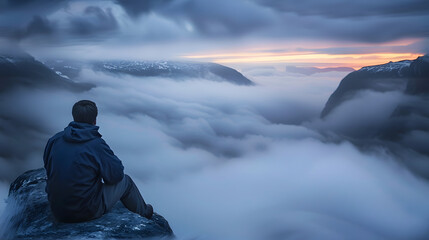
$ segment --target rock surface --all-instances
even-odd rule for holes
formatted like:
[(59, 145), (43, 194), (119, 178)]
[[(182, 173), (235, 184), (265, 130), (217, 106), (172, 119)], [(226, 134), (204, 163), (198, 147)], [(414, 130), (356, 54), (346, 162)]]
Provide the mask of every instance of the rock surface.
[(11, 184), (6, 208), (2, 218), (5, 222), (0, 230), (0, 239), (109, 239), (141, 239), (154, 237), (165, 238), (172, 238), (174, 235), (167, 221), (161, 216), (155, 213), (151, 220), (147, 219), (129, 211), (120, 203), (116, 204), (112, 210), (98, 219), (81, 223), (60, 223), (55, 220), (51, 212), (45, 191), (46, 179), (46, 174), (44, 169), (38, 169), (25, 172), (20, 176)]

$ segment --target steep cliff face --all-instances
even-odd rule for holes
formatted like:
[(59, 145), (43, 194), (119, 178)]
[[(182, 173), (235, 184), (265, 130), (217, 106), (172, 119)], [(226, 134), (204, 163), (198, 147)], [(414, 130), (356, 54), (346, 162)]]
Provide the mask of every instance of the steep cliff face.
[(412, 61), (402, 61), (400, 62), (391, 62), (386, 64), (368, 67), (364, 67), (347, 75), (340, 83), (338, 87), (330, 97), (327, 102), (321, 114), (322, 118), (326, 116), (334, 109), (345, 101), (353, 98), (357, 92), (364, 90), (371, 90), (380, 92), (393, 91), (397, 90), (404, 91), (408, 83), (410, 76), (410, 65)]
[(425, 55), (414, 60), (413, 61), (407, 60), (396, 62), (390, 62), (386, 64), (364, 67), (347, 75), (340, 83), (338, 87), (330, 97), (325, 106), (321, 114), (322, 118), (326, 116), (334, 109), (344, 102), (354, 97), (357, 92), (364, 90), (370, 90), (379, 92), (394, 91), (400, 91), (409, 94), (425, 94), (429, 93), (429, 56)]
[[(352, 111), (361, 113), (361, 116), (368, 115), (368, 118), (362, 118), (358, 121), (369, 121), (363, 129), (362, 124), (356, 124), (357, 129), (347, 132), (339, 132), (339, 134), (361, 142), (376, 140), (384, 140), (429, 156), (429, 147), (419, 144), (429, 138), (429, 56), (426, 55), (411, 61), (392, 62), (381, 65), (365, 67), (349, 74), (341, 81), (338, 87), (328, 100), (321, 114), (322, 119), (331, 119), (343, 116), (341, 112), (347, 107), (356, 105), (346, 105), (346, 103), (355, 102), (361, 102), (360, 108)], [(378, 94), (378, 100), (391, 103), (391, 110), (379, 109), (381, 113), (388, 111), (386, 117), (380, 117), (377, 125), (371, 125), (370, 119), (378, 114), (371, 105), (377, 105), (377, 103), (363, 98), (374, 93)], [(373, 110), (366, 112), (366, 108)], [(339, 106), (344, 106), (342, 110)], [(390, 94), (390, 98), (386, 97)]]
[(425, 94), (429, 93), (429, 54), (418, 58), (410, 64), (409, 71), (411, 76), (413, 76), (408, 83), (406, 91), (406, 93), (411, 94)]
[(119, 203), (108, 213), (98, 219), (81, 223), (66, 224), (57, 222), (52, 215), (45, 191), (46, 179), (46, 174), (44, 169), (37, 169), (26, 172), (17, 178), (10, 186), (8, 203), (2, 217), (3, 222), (0, 231), (0, 239), (95, 239), (141, 239), (155, 237), (162, 237), (169, 238), (174, 236), (172, 231), (167, 221), (161, 216), (155, 213), (151, 220), (147, 219), (129, 211), (120, 203)]

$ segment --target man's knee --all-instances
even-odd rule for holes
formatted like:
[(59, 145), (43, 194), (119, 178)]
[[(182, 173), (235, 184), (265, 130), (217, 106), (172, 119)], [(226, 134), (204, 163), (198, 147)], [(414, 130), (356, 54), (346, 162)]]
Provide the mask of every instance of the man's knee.
[(124, 177), (124, 178), (125, 179), (121, 180), (125, 182), (126, 189), (124, 193), (123, 197), (127, 197), (133, 189), (134, 187), (135, 189), (135, 185), (133, 181), (129, 175), (125, 174)]
[(134, 182), (130, 176), (126, 174), (124, 174), (124, 178), (127, 184), (127, 186), (137, 187), (136, 186)]

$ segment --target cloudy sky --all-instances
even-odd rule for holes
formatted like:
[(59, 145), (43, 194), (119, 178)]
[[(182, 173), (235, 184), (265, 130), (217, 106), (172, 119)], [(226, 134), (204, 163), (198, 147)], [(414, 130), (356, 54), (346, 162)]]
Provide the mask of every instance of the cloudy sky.
[(11, 40), (37, 57), (50, 57), (107, 58), (166, 59), (186, 59), (200, 61), (213, 61), (236, 67), (247, 65), (276, 64), (280, 63), (300, 66), (333, 67), (337, 66), (358, 68), (365, 65), (384, 63), (391, 60), (412, 59), (429, 52), (429, 2), (425, 0), (382, 0), (378, 1), (306, 0), (299, 1), (249, 0), (158, 0), (136, 1), (118, 0), (92, 1), (64, 0), (60, 1), (40, 0), (0, 0), (0, 44)]

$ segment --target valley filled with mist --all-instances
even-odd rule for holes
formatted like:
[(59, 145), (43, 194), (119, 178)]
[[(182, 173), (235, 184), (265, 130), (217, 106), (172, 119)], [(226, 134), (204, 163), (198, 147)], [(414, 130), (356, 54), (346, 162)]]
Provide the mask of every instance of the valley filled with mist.
[[(378, 131), (384, 129), (399, 105), (426, 106), (426, 96), (407, 94), (403, 85), (397, 87), (352, 89), (354, 93), (336, 104), (329, 114), (320, 115), (330, 96), (349, 72), (332, 70), (309, 75), (277, 68), (257, 67), (244, 68), (239, 71), (226, 67), (220, 72), (210, 69), (214, 66), (191, 62), (183, 63), (153, 62), (137, 64), (140, 69), (150, 69), (150, 75), (122, 70), (131, 62), (113, 62), (119, 71), (112, 71), (112, 64), (101, 69), (87, 63), (71, 65), (63, 61), (32, 59), (30, 55), (23, 57), (3, 57), (3, 71), (9, 65), (46, 68), (52, 79), (44, 77), (44, 82), (27, 80), (21, 76), (3, 86), (0, 97), (1, 143), (0, 170), (1, 174), (0, 197), (6, 199), (9, 185), (21, 172), (43, 166), (42, 156), (45, 144), (52, 135), (66, 127), (72, 119), (71, 108), (76, 101), (86, 99), (96, 101), (99, 111), (97, 124), (103, 137), (123, 163), (125, 170), (136, 182), (146, 201), (168, 220), (178, 239), (420, 239), (428, 235), (429, 215), (429, 185), (426, 179), (429, 174), (429, 158), (425, 149), (428, 137), (421, 124), (403, 129), (399, 138), (387, 138)], [(413, 116), (427, 124), (426, 107)], [(10, 211), (2, 200), (0, 206), (4, 217)], [(69, 77), (63, 70), (73, 68), (74, 72)], [(149, 64), (153, 68), (142, 68), (142, 64)], [(397, 82), (397, 76), (390, 76), (392, 82)]]

